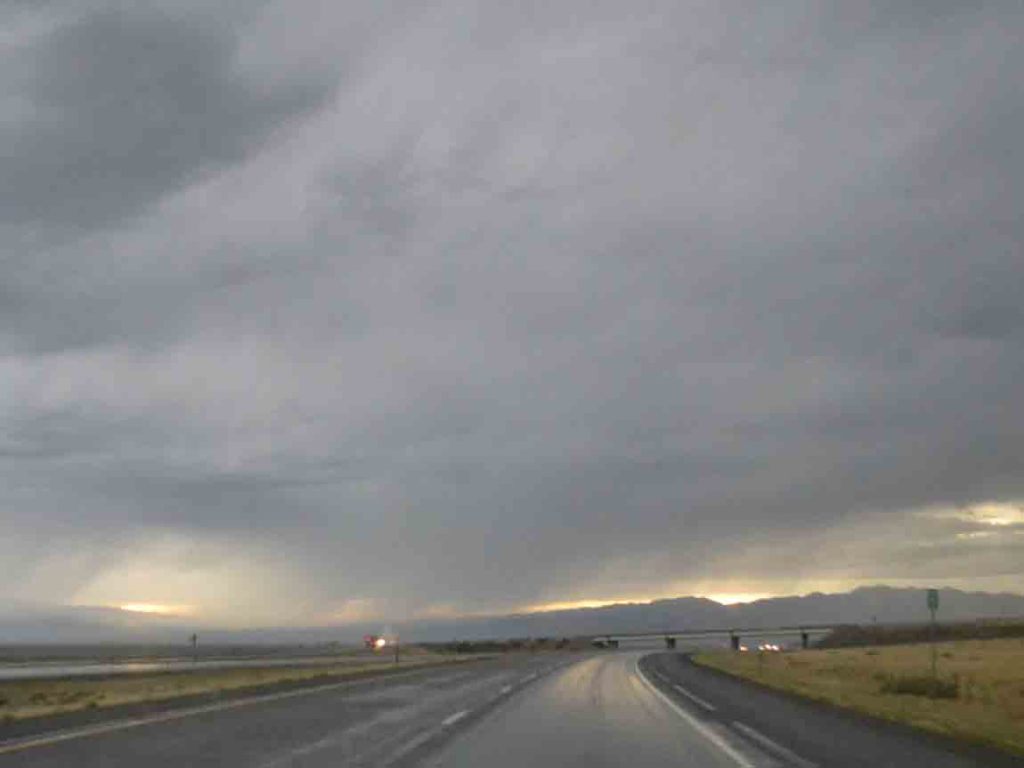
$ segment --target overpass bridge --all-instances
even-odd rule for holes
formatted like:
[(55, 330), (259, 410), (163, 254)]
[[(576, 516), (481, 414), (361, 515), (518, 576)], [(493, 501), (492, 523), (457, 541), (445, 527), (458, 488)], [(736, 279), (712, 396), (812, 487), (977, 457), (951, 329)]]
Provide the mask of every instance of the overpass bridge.
[(592, 640), (614, 648), (618, 647), (620, 641), (638, 641), (656, 639), (664, 639), (666, 648), (675, 649), (677, 640), (714, 639), (729, 638), (731, 648), (735, 651), (740, 650), (743, 636), (762, 638), (774, 637), (799, 638), (803, 649), (808, 649), (812, 637), (824, 637), (835, 629), (838, 625), (822, 625), (818, 624), (770, 627), (755, 627), (701, 630), (688, 630), (653, 632), (605, 634), (593, 636)]

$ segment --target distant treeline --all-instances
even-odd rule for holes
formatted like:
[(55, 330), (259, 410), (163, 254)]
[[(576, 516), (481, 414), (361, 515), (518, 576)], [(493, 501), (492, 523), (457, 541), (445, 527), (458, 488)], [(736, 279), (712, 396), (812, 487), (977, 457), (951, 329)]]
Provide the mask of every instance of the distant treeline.
[[(932, 629), (929, 624), (910, 624), (906, 625), (851, 625), (839, 627), (815, 645), (820, 648), (834, 648), (876, 645), (892, 645), (925, 642), (932, 638)], [(938, 641), (965, 640), (972, 639), (1024, 638), (1024, 620), (982, 620), (973, 622), (937, 623), (934, 629), (934, 638)]]

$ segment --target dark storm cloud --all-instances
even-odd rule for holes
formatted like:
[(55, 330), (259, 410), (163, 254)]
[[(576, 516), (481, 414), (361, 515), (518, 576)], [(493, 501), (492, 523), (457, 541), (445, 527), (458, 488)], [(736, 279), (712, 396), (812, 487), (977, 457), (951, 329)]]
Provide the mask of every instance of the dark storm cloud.
[(279, 93), (266, 92), (233, 69), (234, 40), (230, 30), (209, 19), (177, 17), (164, 11), (135, 7), (128, 9), (101, 9), (60, 24), (27, 52), (9, 56), (24, 91), (15, 95), (28, 103), (25, 113), (4, 129), (5, 153), (0, 221), (45, 226), (96, 227), (135, 214), (193, 176), (211, 172), (219, 165), (238, 161), (281, 122), (314, 106), (323, 96), (322, 89), (312, 88)]
[[(479, 610), (578, 597), (653, 594), (725, 577), (812, 586), (824, 579), (930, 578), (948, 557), (963, 561), (953, 577), (1020, 578), (1017, 524), (950, 523), (939, 511), (1024, 499), (1022, 229), (1016, 205), (1023, 193), (1020, 3), (783, 3), (723, 11), (714, 3), (467, 5), (454, 0), (416, 10), (292, 2), (221, 15), (89, 12), (36, 30), (12, 53), (10, 155), (4, 217), (14, 248), (0, 274), (3, 517), (18, 534), (0, 552), (25, 573), (13, 598), (195, 603), (208, 594), (210, 615), (265, 623), (345, 616), (349, 602), (396, 616), (428, 609)], [(71, 551), (74, 580), (52, 566)], [(267, 594), (239, 587), (259, 578)]]

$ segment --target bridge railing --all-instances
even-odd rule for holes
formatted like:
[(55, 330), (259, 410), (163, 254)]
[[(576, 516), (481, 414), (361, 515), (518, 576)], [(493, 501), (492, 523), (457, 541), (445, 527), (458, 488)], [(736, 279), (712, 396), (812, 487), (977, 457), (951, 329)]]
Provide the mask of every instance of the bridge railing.
[(617, 649), (620, 641), (632, 641), (648, 639), (663, 639), (667, 649), (674, 649), (678, 639), (697, 639), (728, 638), (732, 649), (737, 652), (742, 648), (742, 636), (767, 637), (794, 637), (799, 636), (802, 648), (808, 649), (812, 635), (826, 635), (835, 629), (836, 625), (804, 625), (800, 626), (766, 627), (753, 627), (706, 630), (691, 630), (645, 633), (625, 633), (596, 635), (593, 640)]

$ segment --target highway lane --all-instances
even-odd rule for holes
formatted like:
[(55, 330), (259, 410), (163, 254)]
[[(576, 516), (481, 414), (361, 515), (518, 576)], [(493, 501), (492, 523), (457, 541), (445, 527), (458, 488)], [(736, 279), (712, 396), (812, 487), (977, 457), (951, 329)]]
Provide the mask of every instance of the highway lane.
[(138, 721), (120, 721), (0, 745), (0, 765), (48, 768), (55, 766), (237, 766), (280, 768), (287, 766), (498, 766), (628, 766), (632, 768), (685, 765), (700, 768), (767, 768), (778, 764), (725, 728), (705, 725), (673, 703), (640, 674), (637, 664), (644, 651), (582, 655), (544, 654), (511, 657), (468, 665), (404, 673), (401, 677), (324, 685), (318, 689), (285, 692), (150, 715)]
[(384, 678), (328, 684), (312, 689), (283, 692), (146, 716), (140, 720), (122, 720), (0, 744), (0, 765), (45, 768), (73, 765), (83, 768), (145, 765), (149, 768), (192, 766), (247, 766), (253, 768), (281, 768), (285, 766), (383, 766), (416, 763), (454, 732), (574, 657), (560, 654), (515, 655), (495, 660), (411, 672)]
[(962, 749), (908, 730), (871, 721), (763, 689), (691, 665), (682, 654), (624, 651), (615, 653), (516, 655), (485, 662), (408, 672), (388, 678), (337, 683), (149, 715), (137, 722), (115, 722), (84, 731), (59, 733), (18, 743), (0, 743), (0, 765), (51, 768), (55, 766), (241, 766), (263, 768), (338, 766), (429, 767), (434, 768), (530, 766), (749, 768), (838, 768), (1020, 766), (1024, 761), (990, 752)]
[(692, 768), (764, 768), (781, 764), (718, 723), (707, 725), (670, 701), (643, 677), (636, 666), (644, 651), (596, 655), (553, 673), (512, 697), (481, 720), (479, 724), (455, 737), (425, 764), (437, 768), (546, 766), (600, 768), (663, 768), (667, 766), (688, 766)]

